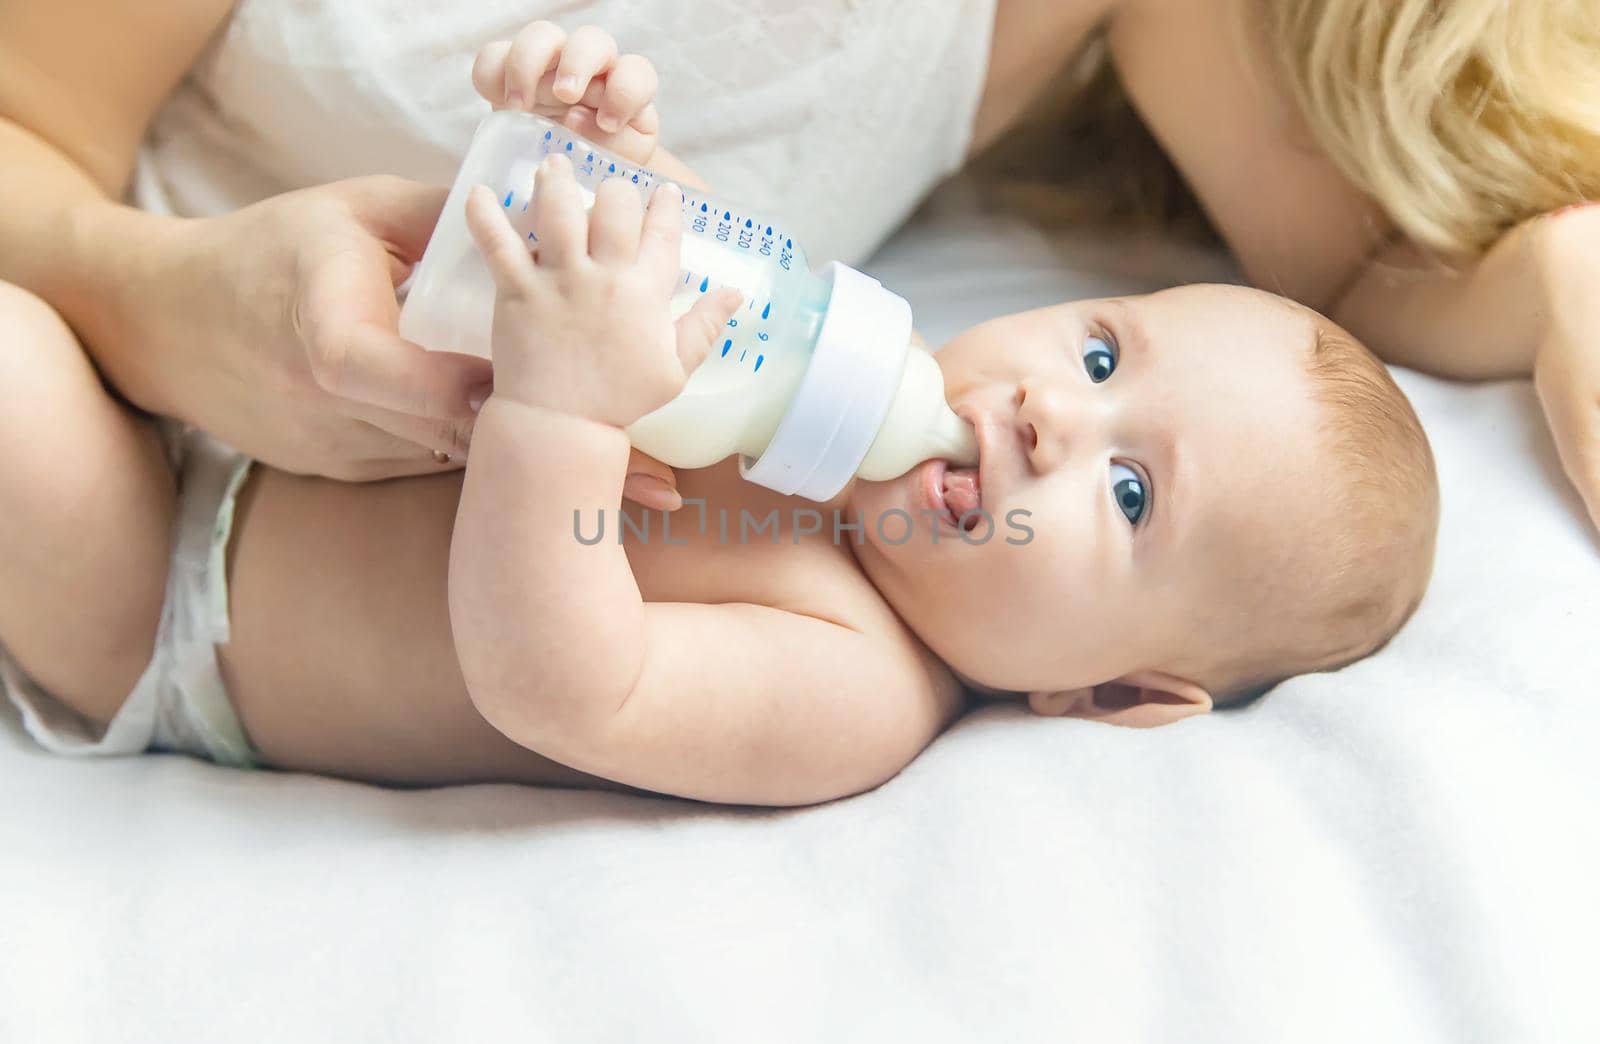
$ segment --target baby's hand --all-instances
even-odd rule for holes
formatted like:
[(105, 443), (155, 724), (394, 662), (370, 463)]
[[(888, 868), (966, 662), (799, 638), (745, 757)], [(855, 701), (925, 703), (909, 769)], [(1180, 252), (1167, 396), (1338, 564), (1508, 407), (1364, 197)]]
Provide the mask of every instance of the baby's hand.
[(491, 336), (495, 396), (576, 415), (621, 428), (674, 399), (743, 299), (737, 291), (726, 287), (705, 295), (674, 324), (668, 304), (678, 280), (682, 198), (675, 184), (658, 184), (646, 209), (641, 206), (638, 189), (620, 177), (602, 182), (587, 217), (570, 161), (560, 154), (548, 156), (536, 171), (533, 225), (538, 257), (533, 256), (487, 186), (474, 186), (467, 199), (466, 221), (498, 287)]
[(653, 101), (657, 90), (657, 72), (648, 60), (636, 54), (618, 55), (618, 44), (610, 34), (595, 26), (582, 26), (569, 35), (553, 22), (535, 21), (519, 32), (514, 39), (491, 42), (480, 49), (472, 68), (474, 88), (495, 107), (530, 111), (562, 123), (588, 139), (638, 164), (650, 164), (659, 136), (659, 117)]

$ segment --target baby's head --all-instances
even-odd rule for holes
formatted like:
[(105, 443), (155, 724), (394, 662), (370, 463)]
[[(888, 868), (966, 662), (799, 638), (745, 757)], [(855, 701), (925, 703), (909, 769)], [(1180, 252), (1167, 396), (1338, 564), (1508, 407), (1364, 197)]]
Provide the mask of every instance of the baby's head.
[[(965, 331), (936, 353), (953, 409), (976, 426), (981, 452), (977, 473), (935, 463), (891, 481), (857, 483), (850, 504), (869, 520), (898, 508), (919, 521), (910, 538), (894, 544), (904, 527), (867, 525), (856, 556), (876, 586), (927, 645), (980, 694), (1024, 696), (1037, 714), (1069, 714), (1131, 725), (1159, 725), (1228, 704), (1295, 674), (1336, 668), (1378, 650), (1418, 605), (1430, 577), (1438, 515), (1436, 475), (1428, 442), (1408, 402), (1379, 361), (1347, 333), (1313, 311), (1265, 292), (1227, 285), (1192, 285), (1138, 297), (1075, 302), (999, 318)], [(935, 543), (926, 512), (933, 498), (969, 520), (966, 535), (945, 524)]]

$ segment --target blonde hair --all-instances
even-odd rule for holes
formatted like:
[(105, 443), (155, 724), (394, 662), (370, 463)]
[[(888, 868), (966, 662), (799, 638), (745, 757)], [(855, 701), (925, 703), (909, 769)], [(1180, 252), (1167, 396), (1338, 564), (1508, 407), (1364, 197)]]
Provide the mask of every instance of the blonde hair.
[(981, 188), (980, 200), (995, 208), (1020, 213), (1043, 225), (1112, 225), (1162, 233), (1210, 245), (1221, 240), (1171, 160), (1148, 130), (1128, 98), (1112, 62), (1103, 32), (1096, 32), (1057, 78), (1032, 102), (1014, 126), (966, 165), (966, 174)]
[(1450, 259), (1479, 255), (1512, 226), (1563, 205), (1600, 197), (1600, 1), (1581, 0), (1266, 0), (1268, 33), (1285, 82), (1315, 140), (1344, 176), (1379, 204), (1409, 239)]
[(1240, 651), (1218, 670), (1218, 706), (1239, 701), (1292, 675), (1337, 669), (1381, 650), (1415, 612), (1431, 579), (1440, 509), (1436, 467), (1427, 437), (1410, 403), (1381, 361), (1343, 328), (1307, 309), (1316, 324), (1316, 338), (1307, 363), (1313, 399), (1319, 406), (1327, 495), (1321, 504), (1322, 522), (1314, 528), (1315, 553), (1298, 558), (1291, 576), (1260, 585), (1252, 615), (1263, 624), (1253, 630), (1270, 643)]
[[(1258, 0), (1274, 65), (1263, 72), (1282, 82), (1316, 144), (1347, 179), (1376, 203), (1406, 236), (1450, 261), (1462, 262), (1483, 253), (1505, 231), (1529, 218), (1575, 202), (1600, 198), (1600, 0)], [(1158, 226), (1188, 238), (1219, 239), (1182, 178), (1139, 119), (1117, 77), (1102, 33), (1096, 34), (1017, 126), (972, 163), (982, 180), (995, 183), (995, 201), (1048, 223), (1106, 220)]]

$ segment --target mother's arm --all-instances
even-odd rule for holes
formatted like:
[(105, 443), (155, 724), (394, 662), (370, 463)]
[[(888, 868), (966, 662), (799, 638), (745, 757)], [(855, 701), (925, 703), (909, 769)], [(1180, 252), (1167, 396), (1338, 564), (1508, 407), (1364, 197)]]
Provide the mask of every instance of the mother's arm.
[(425, 352), (397, 337), (394, 289), (420, 255), (447, 190), (390, 177), (359, 178), (283, 195), (213, 219), (182, 219), (150, 214), (120, 204), (140, 143), (155, 112), (230, 13), (230, 0), (127, 4), (63, 0), (0, 6), (0, 276), (36, 293), (65, 316), (106, 378), (137, 406), (197, 424), (252, 455), (288, 470), (367, 479), (439, 469), (428, 449), (461, 450), (472, 427), (468, 398), (490, 375), (485, 360)]
[(1457, 273), (1427, 264), (1378, 207), (1354, 188), (1314, 144), (1286, 93), (1273, 84), (1271, 59), (1254, 18), (1235, 0), (1125, 0), (1110, 23), (1110, 46), (1130, 98), (1233, 250), (1250, 282), (1304, 303), (1337, 321), (1387, 362), (1455, 379), (1526, 377), (1539, 372), (1539, 392), (1565, 465), (1600, 525), (1600, 351), (1576, 327), (1576, 310), (1600, 288), (1600, 233), (1591, 214), (1531, 221), (1511, 231), (1474, 264)]

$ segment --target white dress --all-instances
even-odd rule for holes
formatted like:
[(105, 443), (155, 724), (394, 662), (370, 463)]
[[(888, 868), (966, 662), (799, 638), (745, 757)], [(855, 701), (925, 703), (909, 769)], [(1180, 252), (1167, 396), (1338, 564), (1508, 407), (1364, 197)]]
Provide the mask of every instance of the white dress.
[(623, 49), (648, 56), (659, 70), (663, 144), (707, 180), (719, 196), (768, 212), (797, 229), (812, 261), (861, 262), (964, 157), (987, 66), (995, 0), (582, 0), (572, 2), (489, 0), (460, 4), (408, 0), (242, 0), (157, 115), (139, 154), (128, 202), (152, 211), (196, 217), (230, 210), (280, 192), (358, 175), (385, 172), (448, 185), (479, 120), (491, 110), (471, 85), (470, 68), (478, 48), (544, 16), (570, 29), (592, 22), (608, 29)]

